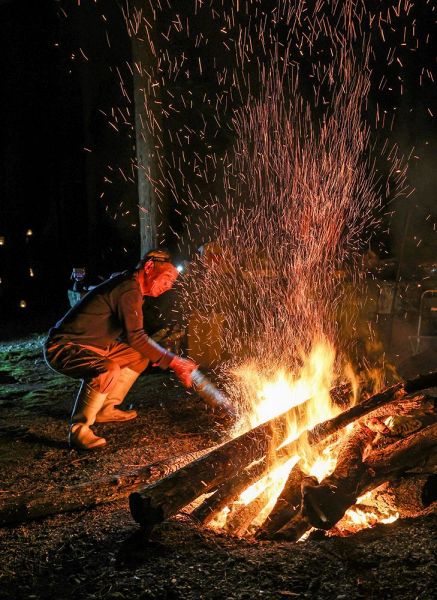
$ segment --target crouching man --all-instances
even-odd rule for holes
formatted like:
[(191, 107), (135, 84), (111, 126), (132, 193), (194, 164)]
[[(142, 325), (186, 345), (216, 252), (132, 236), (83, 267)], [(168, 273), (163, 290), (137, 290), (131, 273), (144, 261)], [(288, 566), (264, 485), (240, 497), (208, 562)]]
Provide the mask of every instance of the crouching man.
[(178, 275), (178, 271), (172, 264), (168, 253), (159, 249), (147, 253), (135, 270), (125, 271), (110, 278), (93, 289), (60, 320), (49, 332), (44, 351), (46, 362), (54, 371), (82, 381), (73, 409), (69, 432), (69, 444), (77, 448), (89, 450), (105, 445), (106, 439), (95, 435), (91, 428), (94, 423), (125, 421), (137, 417), (136, 411), (123, 411), (119, 406), (137, 378), (150, 362), (164, 369), (170, 367), (185, 387), (192, 387), (191, 373), (198, 366), (192, 361), (181, 358), (166, 350), (148, 337), (143, 328), (142, 300), (146, 296), (157, 297), (172, 287)]

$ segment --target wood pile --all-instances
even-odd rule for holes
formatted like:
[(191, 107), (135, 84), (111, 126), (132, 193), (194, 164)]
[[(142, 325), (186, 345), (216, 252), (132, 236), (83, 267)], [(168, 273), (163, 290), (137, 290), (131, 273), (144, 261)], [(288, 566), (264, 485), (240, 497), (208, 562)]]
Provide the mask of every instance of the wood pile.
[[(437, 417), (434, 404), (428, 401), (422, 391), (437, 386), (437, 373), (430, 373), (409, 381), (397, 384), (379, 393), (302, 433), (297, 440), (285, 444), (287, 418), (303, 408), (297, 407), (215, 448), (157, 481), (131, 494), (129, 500), (132, 515), (147, 535), (157, 526), (197, 500), (199, 505), (190, 513), (197, 522), (208, 525), (226, 506), (230, 509), (226, 522), (227, 531), (239, 535), (244, 534), (265, 509), (270, 497), (268, 488), (246, 505), (233, 506), (234, 502), (245, 489), (268, 474), (271, 468), (285, 463), (298, 453), (303, 444), (320, 447), (352, 422), (353, 427), (342, 440), (335, 470), (320, 482), (303, 471), (301, 460), (292, 468), (275, 504), (262, 524), (253, 532), (258, 539), (275, 539), (296, 541), (311, 528), (330, 530), (341, 520), (347, 510), (355, 505), (360, 496), (385, 484), (399, 485), (403, 480), (405, 490), (411, 489), (413, 477), (419, 482), (424, 491), (436, 473)], [(435, 501), (431, 493), (431, 504)]]

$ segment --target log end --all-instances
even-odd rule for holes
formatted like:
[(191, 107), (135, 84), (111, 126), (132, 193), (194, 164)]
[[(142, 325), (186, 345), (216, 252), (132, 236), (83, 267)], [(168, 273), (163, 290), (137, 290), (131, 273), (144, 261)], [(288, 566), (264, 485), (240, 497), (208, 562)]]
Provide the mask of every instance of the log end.
[(288, 524), (267, 538), (272, 540), (279, 541), (297, 542), (302, 536), (305, 533), (311, 528), (311, 524), (308, 521), (307, 517), (300, 510), (290, 521)]
[(319, 484), (321, 485), (309, 486), (305, 489), (303, 497), (303, 503), (304, 511), (311, 525), (319, 529), (328, 530), (341, 519), (348, 507), (355, 503), (356, 496), (344, 493), (340, 490), (327, 485)]
[(164, 515), (162, 507), (153, 507), (149, 497), (145, 496), (138, 492), (133, 492), (129, 497), (129, 505), (131, 514), (135, 521), (139, 524), (146, 534), (150, 533), (154, 527), (164, 521)]

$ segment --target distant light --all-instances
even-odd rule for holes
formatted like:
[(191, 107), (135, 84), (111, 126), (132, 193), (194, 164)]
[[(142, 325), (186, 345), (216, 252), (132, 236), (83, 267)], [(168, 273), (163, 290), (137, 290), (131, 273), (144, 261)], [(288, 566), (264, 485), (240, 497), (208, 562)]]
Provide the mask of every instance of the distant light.
[(21, 307), (19, 308), (25, 308), (27, 307), (27, 303), (26, 300), (20, 300), (19, 306)]
[(4, 236), (0, 236), (0, 246), (4, 246), (5, 244), (5, 238)]
[(29, 273), (30, 277), (34, 277), (34, 272), (32, 268), (29, 268)]
[(33, 235), (33, 233), (32, 229), (28, 229), (26, 233), (26, 237), (27, 235), (28, 237)]
[(184, 268), (184, 266), (182, 265), (177, 265), (176, 268), (178, 272), (183, 272)]

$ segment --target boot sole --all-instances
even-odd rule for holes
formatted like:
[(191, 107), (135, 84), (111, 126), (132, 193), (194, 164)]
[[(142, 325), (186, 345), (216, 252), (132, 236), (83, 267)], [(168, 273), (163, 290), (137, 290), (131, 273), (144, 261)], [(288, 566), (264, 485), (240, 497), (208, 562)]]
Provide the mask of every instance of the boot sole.
[(107, 444), (106, 439), (104, 443), (102, 443), (96, 444), (92, 446), (88, 446), (80, 445), (74, 442), (69, 444), (70, 448), (78, 450), (89, 451), (104, 447)]
[(138, 415), (134, 415), (136, 416), (126, 417), (128, 418), (123, 418), (117, 419), (119, 418), (107, 419), (97, 419), (96, 417), (95, 423), (118, 423), (123, 422), (130, 421), (136, 418), (137, 418)]

